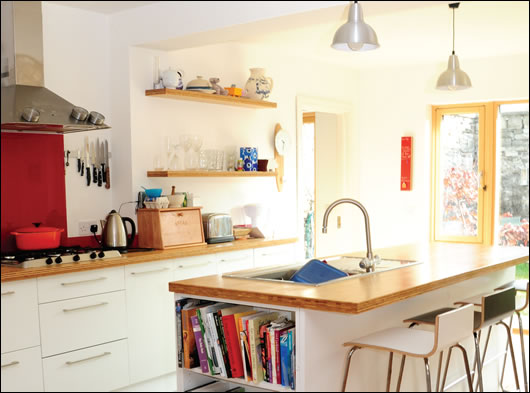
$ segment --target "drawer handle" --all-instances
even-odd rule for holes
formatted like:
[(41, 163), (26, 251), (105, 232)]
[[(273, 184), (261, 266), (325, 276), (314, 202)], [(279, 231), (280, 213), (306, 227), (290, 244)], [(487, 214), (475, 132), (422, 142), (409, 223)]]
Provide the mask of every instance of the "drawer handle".
[(15, 294), (15, 291), (9, 291), (1, 293), (2, 296), (6, 295), (10, 295)]
[(102, 302), (102, 303), (91, 305), (85, 306), (69, 309), (63, 309), (63, 312), (69, 312), (81, 310), (91, 308), (102, 306), (108, 304), (108, 302)]
[(205, 266), (213, 263), (215, 262), (209, 261), (204, 263), (192, 265), (180, 265), (177, 267), (182, 268), (191, 268)]
[(21, 362), (17, 361), (12, 361), (12, 362), (7, 364), (1, 365), (1, 368), (4, 368), (12, 366), (17, 365)]
[(160, 272), (165, 271), (170, 269), (166, 267), (163, 268), (154, 270), (139, 272), (131, 272), (131, 275), (138, 275), (152, 273)]
[(66, 282), (60, 284), (63, 286), (75, 285), (85, 283), (99, 281), (104, 280), (108, 277), (99, 277), (97, 278), (84, 280), (72, 282)]
[(104, 352), (102, 354), (90, 357), (87, 358), (74, 361), (68, 361), (64, 364), (68, 365), (72, 365), (86, 361), (103, 357), (111, 354), (111, 352)]
[(247, 260), (249, 259), (246, 257), (240, 257), (242, 258), (230, 259), (221, 259), (220, 262), (233, 262)]

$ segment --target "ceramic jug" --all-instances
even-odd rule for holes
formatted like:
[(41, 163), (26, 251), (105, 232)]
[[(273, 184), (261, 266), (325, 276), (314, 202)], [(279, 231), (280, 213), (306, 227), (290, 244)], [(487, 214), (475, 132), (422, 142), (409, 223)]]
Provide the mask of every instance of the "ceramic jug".
[(273, 86), (273, 80), (269, 77), (265, 77), (265, 68), (250, 68), (250, 76), (245, 85), (246, 96), (253, 99), (263, 100), (268, 98)]
[(183, 72), (180, 70), (174, 69), (170, 68), (162, 73), (162, 78), (164, 86), (164, 87), (169, 88), (179, 89), (182, 90), (183, 88), (183, 80), (182, 82)]

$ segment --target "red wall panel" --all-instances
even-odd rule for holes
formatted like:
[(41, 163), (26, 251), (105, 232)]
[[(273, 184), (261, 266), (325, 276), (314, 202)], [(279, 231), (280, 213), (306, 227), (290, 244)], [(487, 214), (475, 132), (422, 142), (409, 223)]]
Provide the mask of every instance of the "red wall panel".
[(64, 144), (62, 135), (54, 135), (15, 133), (3, 133), (1, 135), (1, 252), (7, 252), (16, 249), (14, 237), (9, 233), (17, 228), (31, 226), (33, 222), (41, 222), (43, 226), (49, 226), (63, 228), (62, 243), (66, 237), (67, 230), (64, 161)]

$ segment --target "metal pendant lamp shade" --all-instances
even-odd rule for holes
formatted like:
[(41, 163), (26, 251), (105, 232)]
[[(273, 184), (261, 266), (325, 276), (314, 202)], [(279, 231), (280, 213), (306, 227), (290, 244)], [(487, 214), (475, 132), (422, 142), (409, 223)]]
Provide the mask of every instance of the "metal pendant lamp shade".
[(449, 57), (447, 69), (439, 76), (437, 83), (436, 88), (442, 90), (461, 90), (469, 88), (472, 86), (469, 76), (465, 72), (461, 70), (458, 58), (455, 54), (454, 47), (454, 12), (456, 7), (457, 9), (460, 3), (449, 4), (449, 6), (453, 11), (453, 49), (452, 53)]
[(376, 49), (379, 47), (377, 36), (375, 32), (369, 25), (364, 22), (362, 9), (356, 0), (350, 7), (348, 17), (348, 21), (337, 30), (334, 36), (331, 47), (338, 50), (349, 51), (364, 51)]

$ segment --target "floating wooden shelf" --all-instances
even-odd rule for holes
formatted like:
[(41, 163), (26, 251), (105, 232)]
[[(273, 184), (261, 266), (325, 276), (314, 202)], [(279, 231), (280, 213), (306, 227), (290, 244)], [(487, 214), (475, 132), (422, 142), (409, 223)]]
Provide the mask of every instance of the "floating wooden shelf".
[(147, 174), (148, 177), (275, 177), (277, 172), (251, 171), (170, 171), (164, 170), (162, 171), (148, 171)]
[(144, 95), (149, 96), (181, 100), (188, 100), (211, 103), (235, 106), (248, 107), (259, 109), (272, 108), (276, 108), (277, 104), (274, 102), (237, 97), (203, 93), (194, 91), (171, 89), (163, 88), (165, 89), (160, 89), (146, 90)]

